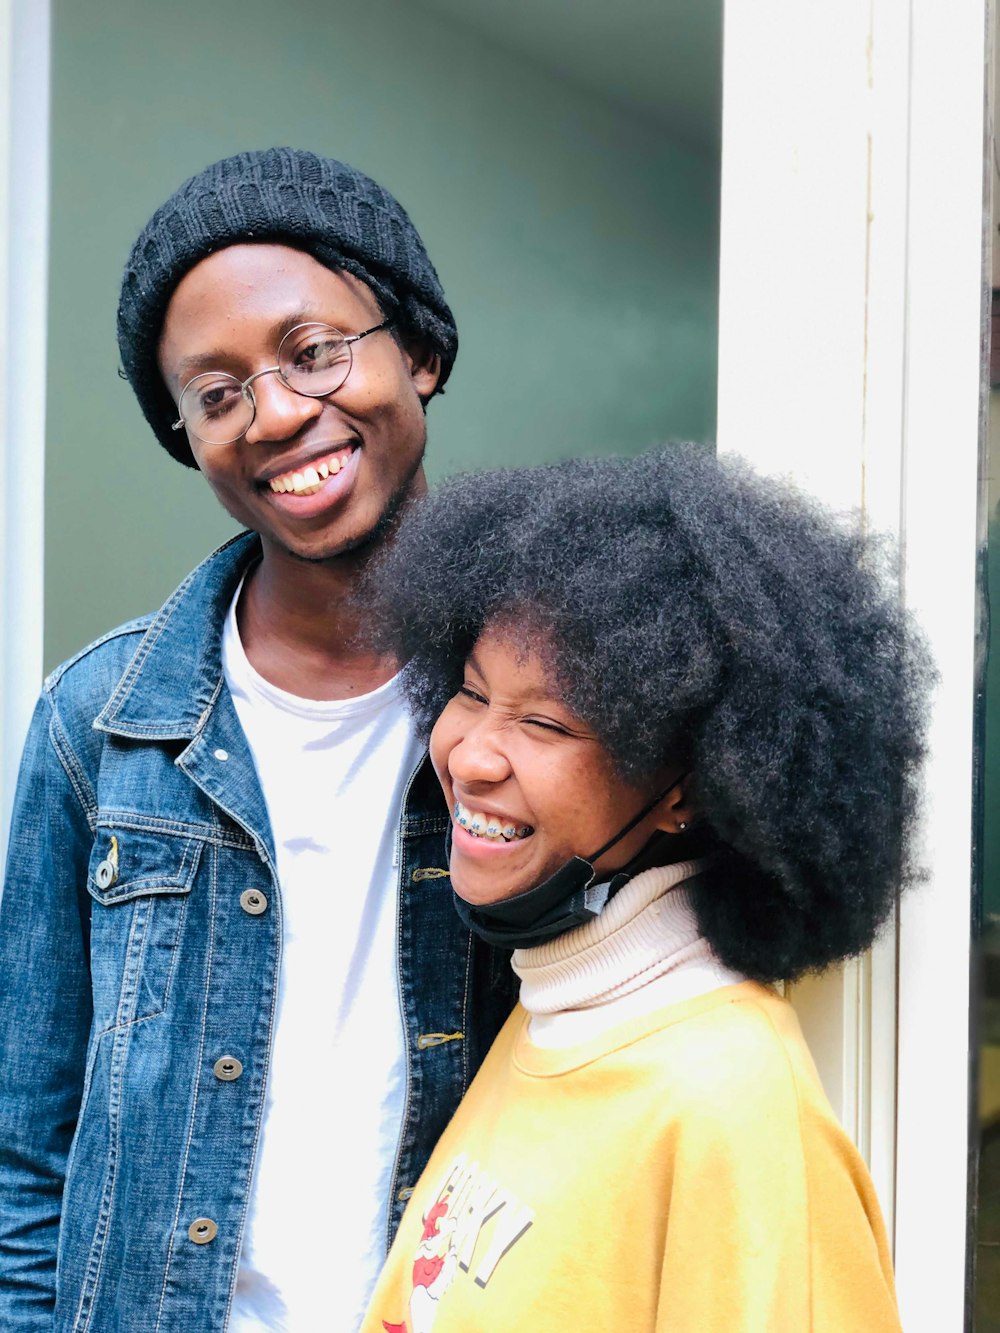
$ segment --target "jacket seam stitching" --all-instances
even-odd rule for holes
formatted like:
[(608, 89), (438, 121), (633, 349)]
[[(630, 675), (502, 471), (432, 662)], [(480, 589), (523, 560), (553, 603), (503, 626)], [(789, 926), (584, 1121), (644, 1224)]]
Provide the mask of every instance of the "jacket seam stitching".
[(107, 702), (101, 711), (101, 715), (110, 717), (125, 696), (131, 689), (144, 663), (166, 628), (182, 596), (187, 593), (196, 573), (202, 568), (200, 564), (195, 570), (191, 572), (173, 592), (145, 633)]
[[(197, 565), (174, 591), (154, 617), (118, 682), (95, 721), (120, 734), (134, 735), (140, 738), (150, 734), (145, 724), (129, 724), (136, 727), (135, 732), (125, 732), (116, 724), (112, 725), (111, 720), (126, 697), (131, 691), (149, 656), (165, 631), (178, 606), (198, 577), (223, 552), (247, 537), (247, 532), (236, 534)], [(154, 731), (162, 732), (163, 727), (188, 724), (173, 724), (162, 721), (154, 725)]]
[(206, 844), (240, 850), (256, 850), (253, 841), (247, 835), (227, 834), (212, 825), (191, 823), (152, 816), (146, 816), (130, 811), (116, 808), (100, 807), (97, 813), (97, 828), (127, 829), (131, 831), (162, 834), (170, 836), (194, 838)]
[(76, 798), (91, 830), (95, 827), (98, 808), (96, 797), (81, 763), (74, 750), (60, 718), (51, 694), (48, 697), (51, 712), (49, 730), (49, 738), (54, 752), (65, 773)]
[(195, 737), (200, 737), (204, 731), (211, 715), (214, 710), (225, 684), (225, 674), (220, 664), (219, 674), (214, 688), (203, 711), (199, 717), (196, 728)]
[[(121, 1088), (131, 1034), (131, 1023), (124, 1017), (134, 1005), (147, 933), (148, 913), (136, 909), (133, 915), (126, 954), (126, 966), (119, 1001), (115, 1035), (112, 1048), (108, 1114), (111, 1136), (105, 1181), (95, 1233), (76, 1317), (76, 1325), (80, 1333), (86, 1333), (91, 1324), (102, 1268), (114, 1198), (121, 1137)], [(135, 942), (138, 933), (141, 937), (137, 946)], [(139, 958), (134, 958), (138, 947)]]
[(163, 872), (151, 872), (132, 878), (125, 878), (109, 890), (101, 890), (92, 880), (88, 873), (87, 892), (101, 907), (114, 908), (125, 902), (143, 898), (182, 897), (186, 901), (191, 892), (204, 844), (197, 840), (188, 838), (182, 852), (182, 859), (173, 875)]
[(100, 1030), (95, 1033), (95, 1040), (99, 1040), (105, 1037), (134, 1028), (161, 1017), (165, 1011), (162, 1007), (154, 1011), (128, 1019), (122, 1022), (116, 1022)]
[[(468, 933), (462, 1010), (463, 1018), (463, 1027), (466, 1032), (472, 1033), (471, 1014), (469, 1009), (470, 983), (474, 946), (472, 933)], [(467, 1091), (469, 1084), (469, 1041), (462, 1041), (462, 1096)]]
[(249, 1170), (249, 1187), (244, 1191), (241, 1211), (235, 1238), (235, 1252), (237, 1259), (233, 1265), (226, 1299), (224, 1315), (224, 1326), (228, 1328), (239, 1274), (239, 1258), (242, 1254), (248, 1210), (250, 1206), (261, 1136), (268, 1085), (270, 1078), (275, 1031), (277, 999), (281, 982), (281, 971), (283, 964), (283, 905), (280, 892), (280, 883), (275, 875), (276, 938), (272, 956), (276, 961), (268, 1021), (266, 1048), (263, 1062), (261, 1095), (257, 1100), (256, 1117), (253, 1128), (253, 1146)]
[(163, 1280), (153, 1333), (158, 1333), (161, 1328), (171, 1267), (176, 1249), (177, 1236), (186, 1187), (186, 1178), (199, 1106), (201, 1075), (204, 1062), (204, 1054), (213, 968), (213, 953), (218, 895), (218, 858), (214, 857), (212, 867), (212, 888), (211, 907), (206, 934), (206, 971), (201, 1019), (190, 1116), (179, 1177), (177, 1203), (163, 1273)]
[[(159, 1012), (162, 1013), (168, 1006), (181, 950), (179, 942), (182, 935), (190, 898), (184, 895), (180, 900), (175, 930), (173, 935), (170, 958), (162, 996), (160, 1002)], [(156, 900), (162, 905), (163, 898)]]
[(144, 635), (155, 618), (156, 613), (152, 611), (116, 627), (85, 646), (50, 672), (45, 679), (45, 688), (54, 689), (60, 685), (64, 677), (94, 652), (99, 650), (116, 639)]
[[(393, 1159), (385, 1216), (386, 1225), (383, 1240), (383, 1256), (387, 1254), (396, 1231), (395, 1217), (398, 1201), (397, 1196), (402, 1161), (407, 1148), (407, 1136), (413, 1113), (413, 1085), (414, 1081), (413, 1058), (411, 1050), (411, 1026), (403, 973), (404, 895), (407, 891), (407, 870), (410, 864), (409, 849), (404, 845), (407, 835), (404, 830), (397, 870), (395, 976), (399, 1011), (402, 1027), (405, 1063), (405, 1080), (402, 1112), (397, 1143)], [(406, 804), (417, 770), (415, 769), (404, 792), (402, 805), (405, 819)], [(404, 826), (402, 818), (397, 831)]]

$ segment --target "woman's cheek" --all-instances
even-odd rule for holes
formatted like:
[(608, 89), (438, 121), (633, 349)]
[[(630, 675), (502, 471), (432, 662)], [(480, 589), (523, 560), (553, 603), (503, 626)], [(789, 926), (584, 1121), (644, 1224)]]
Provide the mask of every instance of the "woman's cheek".
[(439, 781), (447, 794), (450, 790), (450, 775), (448, 769), (448, 757), (458, 740), (453, 721), (453, 703), (450, 701), (433, 727), (429, 741), (429, 751), (432, 763)]

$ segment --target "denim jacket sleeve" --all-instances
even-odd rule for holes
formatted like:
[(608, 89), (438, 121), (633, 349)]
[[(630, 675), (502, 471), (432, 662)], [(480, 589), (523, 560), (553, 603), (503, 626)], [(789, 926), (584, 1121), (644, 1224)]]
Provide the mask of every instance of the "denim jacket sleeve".
[(93, 839), (87, 817), (94, 796), (47, 693), (38, 702), (26, 743), (15, 800), (0, 917), (0, 1328), (27, 1333), (52, 1329), (61, 1204), (67, 1161), (81, 1102), (92, 1006), (89, 972), (89, 900), (86, 887), (88, 859)]

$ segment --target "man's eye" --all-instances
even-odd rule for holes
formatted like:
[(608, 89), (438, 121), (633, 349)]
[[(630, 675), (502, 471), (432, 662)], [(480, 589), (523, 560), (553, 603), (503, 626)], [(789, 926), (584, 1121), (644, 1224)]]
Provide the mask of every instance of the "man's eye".
[(200, 391), (198, 399), (198, 405), (202, 413), (208, 416), (216, 416), (224, 413), (237, 404), (242, 398), (241, 386), (234, 384), (225, 383), (207, 386)]
[(294, 368), (304, 372), (311, 373), (329, 369), (343, 361), (348, 354), (344, 340), (339, 337), (315, 338), (295, 351)]

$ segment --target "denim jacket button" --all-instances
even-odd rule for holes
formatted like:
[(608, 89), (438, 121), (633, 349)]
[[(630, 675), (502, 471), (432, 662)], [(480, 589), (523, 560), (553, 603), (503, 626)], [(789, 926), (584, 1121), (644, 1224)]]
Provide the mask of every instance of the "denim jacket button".
[(243, 1071), (243, 1064), (234, 1057), (226, 1055), (217, 1059), (213, 1066), (215, 1077), (222, 1081), (235, 1081), (240, 1077)]
[(98, 866), (95, 873), (95, 881), (99, 889), (105, 890), (111, 887), (115, 882), (117, 878), (117, 872), (115, 866), (109, 858), (101, 862)]
[(218, 1232), (217, 1224), (211, 1218), (196, 1218), (190, 1225), (188, 1229), (188, 1238), (196, 1244), (206, 1244), (214, 1240)]
[(245, 912), (254, 916), (263, 914), (267, 910), (268, 902), (266, 895), (260, 889), (249, 889), (240, 894), (240, 905)]

